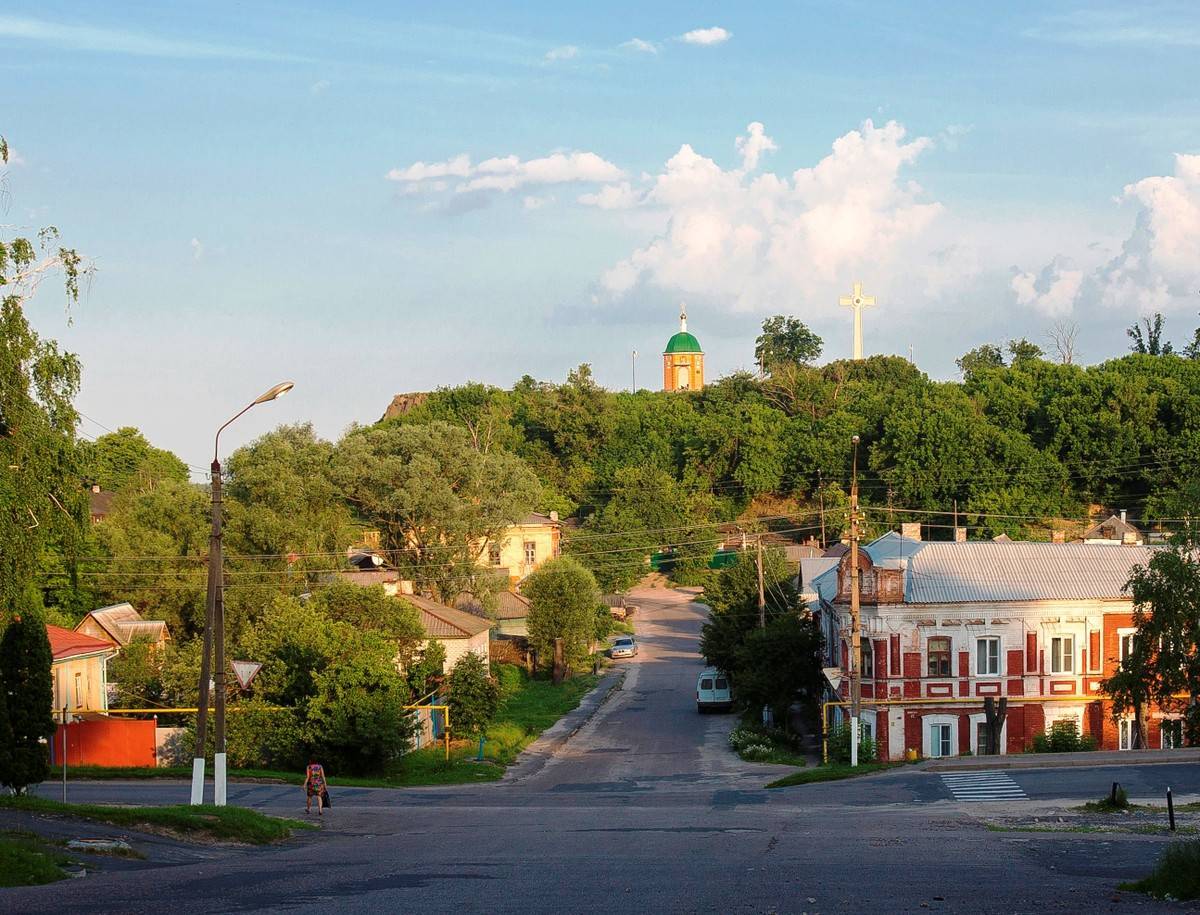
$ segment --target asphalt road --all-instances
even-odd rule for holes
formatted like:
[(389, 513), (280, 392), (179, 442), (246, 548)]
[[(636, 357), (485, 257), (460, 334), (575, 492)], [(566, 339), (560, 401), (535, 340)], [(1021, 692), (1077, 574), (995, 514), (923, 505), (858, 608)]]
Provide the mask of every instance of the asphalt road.
[[(1146, 873), (1165, 843), (1151, 836), (992, 832), (975, 819), (973, 805), (954, 802), (939, 776), (906, 770), (853, 781), (765, 792), (761, 786), (783, 770), (741, 762), (725, 748), (732, 716), (699, 716), (695, 711), (696, 641), (705, 610), (678, 592), (650, 591), (638, 594), (640, 657), (631, 661), (625, 683), (547, 764), (524, 779), (491, 785), (399, 791), (339, 788), (320, 832), (268, 849), (190, 848), (160, 843), (150, 849), (152, 863), (126, 863), (94, 876), (40, 888), (0, 891), (0, 911), (61, 913), (103, 910), (127, 912), (536, 912), (1004, 912), (1179, 911), (1133, 894), (1113, 892), (1117, 883)], [(1111, 770), (1010, 771), (1032, 797), (1096, 797), (1108, 788)], [(93, 783), (72, 786), (72, 799), (179, 804), (188, 794), (182, 783)], [(230, 801), (278, 814), (303, 815), (300, 791), (290, 786), (231, 784)], [(1132, 795), (1153, 794), (1163, 783), (1196, 785), (1194, 772), (1166, 772), (1175, 765), (1119, 770)]]

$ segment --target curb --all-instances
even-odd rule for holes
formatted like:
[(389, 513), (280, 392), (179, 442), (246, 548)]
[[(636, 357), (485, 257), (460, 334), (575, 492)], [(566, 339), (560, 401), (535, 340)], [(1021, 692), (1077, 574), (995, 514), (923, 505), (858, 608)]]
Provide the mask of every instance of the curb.
[(585, 695), (577, 707), (565, 715), (545, 731), (519, 755), (516, 761), (506, 769), (504, 776), (496, 784), (514, 784), (539, 772), (575, 734), (591, 720), (600, 708), (624, 682), (628, 667), (623, 667), (607, 672), (591, 692)]
[(1038, 769), (1122, 767), (1142, 765), (1193, 764), (1200, 763), (1200, 751), (1188, 752), (1189, 748), (1175, 751), (1126, 751), (1119, 754), (1088, 752), (1064, 754), (1018, 754), (990, 757), (985, 761), (981, 759), (957, 758), (952, 762), (931, 762), (918, 766), (923, 772), (942, 773), (1003, 769)]

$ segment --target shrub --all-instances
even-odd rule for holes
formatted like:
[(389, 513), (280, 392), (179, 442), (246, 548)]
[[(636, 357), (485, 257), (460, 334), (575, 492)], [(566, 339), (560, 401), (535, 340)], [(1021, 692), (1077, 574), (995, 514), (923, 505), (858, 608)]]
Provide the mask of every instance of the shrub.
[[(830, 763), (849, 763), (851, 758), (851, 749), (850, 730), (848, 725), (834, 728), (830, 730), (827, 738), (828, 758)], [(875, 742), (870, 736), (865, 736), (860, 726), (860, 736), (858, 756), (859, 761), (866, 761), (875, 760), (877, 755), (877, 747)]]
[(500, 687), (490, 675), (487, 661), (474, 652), (467, 652), (456, 663), (448, 678), (448, 701), (451, 716), (450, 723), (452, 734), (457, 738), (477, 736), (482, 733), (495, 714), (499, 706), (501, 695)]
[(0, 783), (8, 786), (16, 793), (24, 793), (27, 786), (41, 782), (50, 773), (45, 742), (53, 738), (56, 728), (52, 707), (54, 703), (51, 672), (52, 656), (45, 625), (35, 613), (27, 613), (13, 618), (0, 639), (0, 689), (5, 695), (6, 727), (0, 728), (0, 735), (7, 745), (7, 752), (0, 753)]
[(1200, 898), (1200, 841), (1173, 842), (1166, 848), (1153, 873), (1146, 878), (1131, 884), (1123, 884), (1121, 888), (1145, 892), (1157, 897), (1184, 900)]
[(1077, 723), (1072, 720), (1055, 721), (1047, 733), (1034, 735), (1032, 742), (1032, 751), (1036, 753), (1052, 753), (1094, 751), (1097, 747), (1097, 740), (1090, 735), (1079, 736)]

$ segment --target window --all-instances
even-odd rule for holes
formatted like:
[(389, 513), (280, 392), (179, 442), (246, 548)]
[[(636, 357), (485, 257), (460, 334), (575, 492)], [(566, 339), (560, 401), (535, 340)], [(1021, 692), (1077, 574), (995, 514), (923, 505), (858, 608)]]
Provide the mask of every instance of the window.
[(727, 679), (718, 677), (716, 681), (715, 689), (719, 691), (726, 691), (729, 687)]
[(864, 679), (873, 679), (875, 675), (874, 672), (874, 657), (873, 644), (870, 639), (863, 639), (861, 642), (861, 677)]
[(488, 549), (488, 562), (490, 566), (499, 567), (501, 564), (501, 549), (499, 544), (489, 544)]
[(1000, 674), (1000, 639), (996, 637), (985, 637), (977, 639), (976, 676), (995, 676)]
[(713, 679), (706, 678), (701, 680), (700, 685), (701, 690), (709, 691), (713, 689)]
[(1051, 673), (1072, 673), (1074, 669), (1074, 636), (1064, 636), (1062, 637), (1052, 637), (1051, 642)]
[(82, 683), (82, 674), (77, 672), (74, 676), (75, 699), (74, 704), (75, 709), (84, 707), (84, 693)]
[(951, 724), (931, 724), (930, 728), (931, 734), (931, 757), (943, 757), (952, 755), (952, 741)]
[(1133, 749), (1135, 738), (1136, 725), (1134, 719), (1130, 718), (1123, 718), (1118, 721), (1119, 727), (1119, 737), (1118, 750), (1129, 750)]
[(1120, 632), (1119, 659), (1122, 665), (1132, 656), (1134, 643), (1134, 632)]
[(532, 541), (524, 541), (524, 553), (525, 563), (532, 566), (536, 561), (536, 543)]
[(980, 756), (988, 755), (987, 734), (986, 724), (980, 724), (976, 729), (976, 740), (975, 755)]
[(1182, 723), (1182, 719), (1164, 719), (1161, 723), (1161, 749), (1173, 749), (1183, 747)]
[(951, 641), (949, 637), (930, 637), (927, 642), (928, 670), (929, 676), (951, 676)]

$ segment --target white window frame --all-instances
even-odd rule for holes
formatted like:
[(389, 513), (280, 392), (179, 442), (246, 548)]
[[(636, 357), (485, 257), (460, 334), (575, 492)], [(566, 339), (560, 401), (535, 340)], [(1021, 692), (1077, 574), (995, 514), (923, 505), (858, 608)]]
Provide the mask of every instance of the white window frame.
[(536, 564), (536, 541), (523, 541), (523, 554), (525, 563), (531, 566)]
[[(1129, 627), (1117, 629), (1118, 641), (1118, 665), (1123, 664), (1128, 657), (1132, 650), (1132, 642), (1137, 632), (1136, 627)], [(1126, 651), (1127, 638), (1129, 641), (1129, 651)]]
[[(986, 726), (986, 713), (974, 713), (969, 716), (969, 721), (972, 753), (978, 756), (979, 737), (981, 729)], [(1007, 755), (1007, 728), (1008, 718), (1007, 714), (1001, 730), (999, 755)]]
[(933, 747), (933, 731), (935, 727), (949, 726), (950, 732), (950, 752), (947, 757), (953, 757), (958, 755), (958, 716), (950, 715), (923, 715), (922, 724), (923, 755), (927, 758), (934, 758)]
[(1124, 716), (1118, 720), (1118, 751), (1127, 751), (1132, 749), (1133, 738), (1136, 727), (1136, 722), (1134, 716)]
[(864, 637), (860, 638), (861, 666), (860, 674), (863, 679), (875, 679), (873, 642), (869, 638)]
[[(1076, 638), (1074, 634), (1053, 635), (1050, 640), (1051, 656), (1051, 674), (1066, 674), (1075, 675), (1074, 661), (1075, 661)], [(1069, 643), (1069, 650), (1064, 652), (1065, 643)], [(1069, 662), (1065, 667), (1063, 663), (1065, 657)]]
[[(975, 673), (977, 677), (1002, 677), (1002, 671), (1004, 654), (1001, 636), (990, 635), (976, 636), (975, 656), (974, 660), (976, 669)], [(996, 647), (996, 671), (985, 671), (980, 669), (979, 662), (980, 657), (979, 650), (983, 642), (994, 643)]]

